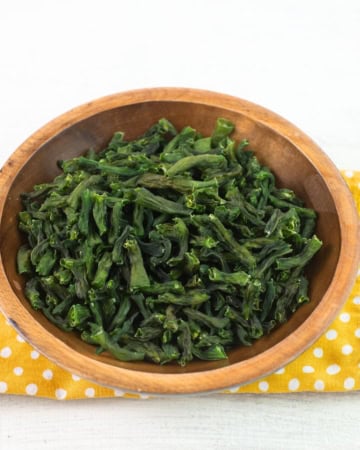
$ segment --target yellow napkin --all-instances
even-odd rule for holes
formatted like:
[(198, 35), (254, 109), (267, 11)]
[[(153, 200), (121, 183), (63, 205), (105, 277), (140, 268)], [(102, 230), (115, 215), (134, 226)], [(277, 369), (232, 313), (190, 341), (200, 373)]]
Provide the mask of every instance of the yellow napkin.
[[(223, 393), (279, 393), (307, 391), (348, 391), (360, 389), (360, 270), (356, 282), (349, 298), (338, 316), (323, 336), (297, 359), (275, 373), (253, 383), (226, 391)], [(145, 398), (144, 394), (133, 394), (117, 390), (106, 388), (82, 379), (60, 368), (40, 354), (24, 341), (6, 321), (0, 313), (0, 393), (19, 394), (52, 398), (58, 400), (98, 397), (114, 397)], [(344, 175), (354, 196), (359, 212), (360, 210), (360, 172), (345, 171)]]

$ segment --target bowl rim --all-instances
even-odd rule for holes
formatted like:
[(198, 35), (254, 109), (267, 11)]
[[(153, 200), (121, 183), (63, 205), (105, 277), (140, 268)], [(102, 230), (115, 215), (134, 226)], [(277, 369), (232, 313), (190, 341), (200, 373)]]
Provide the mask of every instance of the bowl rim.
[[(18, 147), (0, 170), (0, 221), (3, 216), (4, 206), (15, 175), (22, 168), (37, 149), (53, 137), (79, 121), (110, 109), (141, 103), (162, 101), (171, 102), (189, 102), (224, 108), (243, 115), (262, 124), (280, 134), (303, 153), (321, 175), (333, 199), (338, 216), (341, 238), (341, 243), (338, 261), (333, 278), (321, 301), (307, 319), (293, 332), (275, 345), (263, 352), (248, 359), (220, 368), (198, 372), (169, 374), (145, 372), (127, 369), (96, 360), (82, 354), (80, 359), (78, 353), (61, 340), (42, 327), (24, 307), (19, 308), (20, 302), (7, 279), (0, 253), (0, 308), (9, 321), (28, 342), (56, 364), (75, 374), (104, 386), (121, 389), (131, 392), (143, 392), (153, 394), (184, 394), (212, 392), (252, 382), (284, 366), (308, 348), (325, 330), (340, 309), (349, 294), (356, 276), (360, 255), (360, 232), (358, 215), (352, 196), (339, 171), (324, 152), (302, 131), (281, 116), (259, 105), (230, 95), (192, 88), (158, 87), (133, 90), (109, 95), (83, 104), (68, 111), (54, 119), (35, 132)], [(49, 340), (56, 344), (49, 346)], [(313, 327), (314, 321), (318, 327)]]

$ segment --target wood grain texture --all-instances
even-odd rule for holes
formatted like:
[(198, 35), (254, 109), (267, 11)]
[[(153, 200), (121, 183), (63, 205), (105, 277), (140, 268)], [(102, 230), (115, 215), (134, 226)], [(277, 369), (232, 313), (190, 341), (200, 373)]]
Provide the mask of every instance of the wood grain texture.
[[(97, 448), (100, 444), (105, 450), (142, 450), (146, 449), (167, 450), (240, 450), (254, 449), (275, 450), (360, 449), (360, 439), (357, 432), (360, 407), (360, 396), (354, 393), (337, 395), (319, 394), (260, 395), (188, 397), (139, 401), (118, 399), (62, 402), (8, 396), (0, 400), (0, 448), (6, 450), (74, 450), (85, 450)], [(29, 418), (30, 403), (32, 412)]]
[[(128, 390), (156, 393), (179, 393), (207, 392), (251, 381), (275, 370), (290, 361), (311, 344), (326, 328), (346, 299), (356, 274), (359, 255), (359, 228), (357, 214), (349, 191), (336, 168), (316, 144), (297, 128), (282, 118), (268, 110), (252, 103), (229, 96), (200, 90), (173, 88), (159, 88), (133, 91), (105, 97), (78, 107), (52, 121), (29, 138), (10, 158), (3, 168), (0, 178), (1, 253), (0, 280), (3, 290), (0, 295), (0, 306), (16, 328), (37, 348), (48, 357), (72, 372), (101, 384)], [(23, 294), (23, 279), (16, 274), (15, 257), (21, 238), (16, 226), (16, 216), (21, 207), (19, 193), (31, 189), (34, 184), (52, 179), (59, 172), (55, 161), (82, 154), (89, 146), (99, 150), (116, 130), (124, 130), (129, 139), (138, 135), (163, 116), (168, 118), (179, 128), (189, 124), (205, 134), (209, 134), (217, 117), (226, 117), (236, 123), (235, 139), (248, 138), (259, 159), (273, 170), (280, 185), (290, 187), (319, 213), (318, 233), (324, 245), (309, 269), (311, 302), (298, 310), (289, 321), (249, 348), (234, 349), (225, 362), (194, 362), (183, 368), (173, 365), (159, 367), (149, 363), (123, 363), (106, 354), (94, 355), (94, 348), (81, 341), (76, 335), (63, 332), (51, 324), (39, 313), (32, 310)]]

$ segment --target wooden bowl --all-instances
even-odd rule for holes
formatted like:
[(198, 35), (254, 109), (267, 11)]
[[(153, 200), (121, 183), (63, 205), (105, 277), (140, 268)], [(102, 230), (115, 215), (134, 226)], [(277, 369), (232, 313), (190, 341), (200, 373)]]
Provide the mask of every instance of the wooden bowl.
[[(0, 255), (0, 307), (10, 322), (26, 340), (51, 360), (73, 373), (103, 385), (126, 390), (159, 394), (171, 394), (208, 392), (246, 383), (277, 370), (309, 347), (324, 331), (334, 318), (350, 292), (356, 274), (359, 258), (359, 229), (358, 216), (350, 193), (337, 169), (315, 143), (296, 127), (272, 112), (249, 102), (225, 95), (199, 90), (175, 88), (155, 88), (116, 94), (80, 106), (55, 119), (27, 139), (13, 154), (2, 169), (0, 176)], [(117, 361), (110, 354), (95, 355), (95, 347), (85, 344), (76, 334), (63, 332), (51, 323), (39, 312), (33, 311), (24, 295), (24, 279), (16, 272), (16, 253), (23, 239), (17, 228), (17, 215), (21, 208), (20, 192), (32, 190), (33, 185), (53, 179), (60, 172), (55, 162), (82, 154), (90, 147), (101, 149), (116, 130), (124, 130), (128, 139), (135, 138), (161, 117), (167, 117), (178, 129), (189, 124), (205, 134), (210, 134), (217, 117), (226, 117), (236, 124), (235, 139), (248, 138), (261, 163), (268, 165), (276, 174), (279, 186), (290, 187), (305, 201), (306, 205), (315, 209), (319, 216), (317, 233), (324, 244), (308, 269), (311, 302), (303, 306), (284, 324), (249, 347), (240, 347), (230, 351), (228, 360), (216, 362), (192, 362), (185, 369), (176, 365), (158, 366), (152, 363), (129, 363)]]

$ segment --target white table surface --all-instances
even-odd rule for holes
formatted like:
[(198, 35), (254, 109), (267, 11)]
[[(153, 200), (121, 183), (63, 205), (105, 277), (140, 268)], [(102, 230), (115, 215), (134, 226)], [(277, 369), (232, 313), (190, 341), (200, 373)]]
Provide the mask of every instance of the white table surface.
[[(181, 86), (202, 88), (232, 94), (266, 106), (299, 126), (316, 141), (340, 168), (360, 169), (360, 2), (356, 0), (249, 1), (161, 0), (142, 1), (78, 0), (47, 1), (1, 0), (0, 5), (0, 166), (26, 137), (55, 116), (79, 104), (106, 94), (136, 88), (158, 86)], [(347, 394), (325, 394), (258, 395), (190, 397), (134, 401), (121, 399), (62, 402), (4, 395), (0, 396), (0, 449), (88, 449), (101, 447), (105, 449), (250, 449), (330, 448), (339, 449), (360, 448), (359, 424), (360, 395), (354, 392)]]

